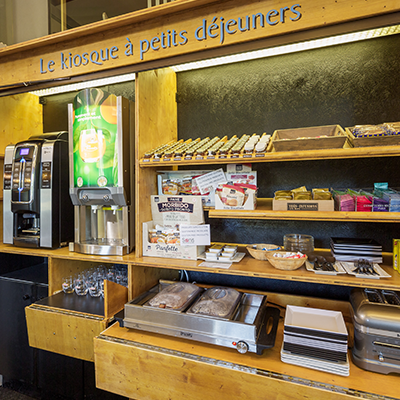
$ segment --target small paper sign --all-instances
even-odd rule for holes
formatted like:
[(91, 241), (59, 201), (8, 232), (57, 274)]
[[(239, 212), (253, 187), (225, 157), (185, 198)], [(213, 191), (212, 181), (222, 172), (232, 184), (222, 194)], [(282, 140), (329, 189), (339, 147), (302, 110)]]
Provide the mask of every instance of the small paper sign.
[(210, 245), (210, 224), (194, 225), (184, 225), (180, 224), (180, 243), (182, 246), (205, 245), (207, 246)]
[(227, 182), (225, 174), (222, 168), (220, 169), (219, 169), (203, 175), (195, 179), (200, 191), (202, 195), (212, 192), (216, 187), (217, 189), (218, 184)]
[(203, 267), (213, 268), (220, 269), (228, 269), (231, 267), (232, 263), (217, 263), (207, 262), (203, 262), (198, 266)]

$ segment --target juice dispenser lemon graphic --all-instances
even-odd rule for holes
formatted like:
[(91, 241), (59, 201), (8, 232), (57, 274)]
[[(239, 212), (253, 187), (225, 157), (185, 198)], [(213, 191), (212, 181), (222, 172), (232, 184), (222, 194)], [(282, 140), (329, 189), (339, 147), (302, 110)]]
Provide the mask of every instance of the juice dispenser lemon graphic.
[(106, 150), (106, 141), (104, 136), (102, 130), (88, 129), (81, 131), (79, 141), (79, 153), (82, 160), (86, 163), (98, 162), (104, 155)]

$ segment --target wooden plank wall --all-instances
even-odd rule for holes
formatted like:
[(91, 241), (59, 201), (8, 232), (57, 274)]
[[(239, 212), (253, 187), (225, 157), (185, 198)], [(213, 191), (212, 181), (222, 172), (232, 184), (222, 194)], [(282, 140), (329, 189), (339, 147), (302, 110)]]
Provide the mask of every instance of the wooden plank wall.
[(42, 106), (39, 102), (38, 96), (29, 93), (25, 93), (6, 97), (0, 97), (0, 119), (1, 123), (0, 130), (0, 155), (4, 155), (4, 149), (9, 144), (13, 144), (26, 139), (33, 135), (43, 134), (43, 123)]
[(175, 94), (176, 94), (176, 75), (174, 71), (169, 68), (142, 72), (137, 75), (136, 82), (136, 142), (135, 146), (136, 178), (136, 214), (135, 218), (136, 224), (136, 247), (135, 251), (137, 256), (142, 256), (143, 249), (142, 232), (142, 222), (151, 221), (150, 198), (151, 195), (157, 194), (156, 176), (153, 170), (140, 168), (139, 163), (140, 157), (146, 152), (166, 142), (177, 139), (177, 106)]

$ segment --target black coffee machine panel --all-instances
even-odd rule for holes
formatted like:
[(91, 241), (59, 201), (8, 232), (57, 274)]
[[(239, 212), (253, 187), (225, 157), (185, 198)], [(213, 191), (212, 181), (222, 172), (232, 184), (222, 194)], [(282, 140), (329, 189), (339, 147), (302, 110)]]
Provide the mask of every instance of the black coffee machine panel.
[(3, 228), (3, 242), (24, 247), (39, 247), (56, 248), (67, 244), (73, 237), (73, 206), (70, 200), (68, 190), (68, 165), (69, 161), (68, 150), (68, 132), (56, 132), (32, 137), (25, 141), (6, 147), (4, 162)]

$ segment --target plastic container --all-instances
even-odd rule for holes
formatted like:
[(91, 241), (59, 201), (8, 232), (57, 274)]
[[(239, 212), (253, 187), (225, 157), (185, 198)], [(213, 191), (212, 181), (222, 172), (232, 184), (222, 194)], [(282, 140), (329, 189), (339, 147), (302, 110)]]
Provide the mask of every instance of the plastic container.
[(285, 251), (300, 252), (304, 254), (309, 255), (314, 252), (314, 240), (313, 236), (301, 234), (286, 234), (283, 241), (284, 243), (284, 247)]

